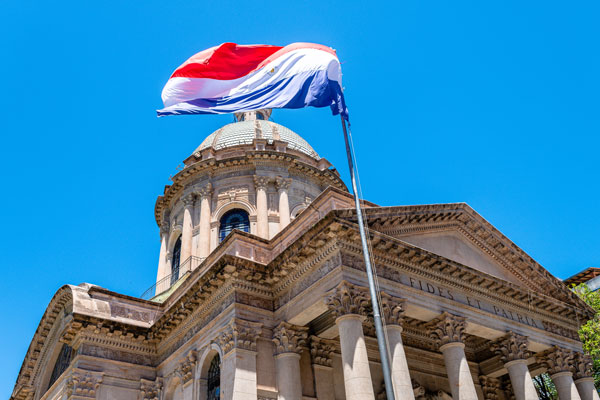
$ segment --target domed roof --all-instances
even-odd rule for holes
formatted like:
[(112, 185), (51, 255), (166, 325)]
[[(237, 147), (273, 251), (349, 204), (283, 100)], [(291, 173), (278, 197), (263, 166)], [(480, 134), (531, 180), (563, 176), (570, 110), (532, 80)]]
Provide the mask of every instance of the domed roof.
[(321, 159), (315, 151), (303, 138), (291, 130), (283, 126), (271, 121), (257, 119), (255, 120), (246, 120), (228, 124), (209, 135), (196, 150), (195, 152), (199, 152), (207, 148), (211, 147), (217, 150), (240, 145), (249, 145), (253, 143), (254, 139), (266, 139), (269, 144), (272, 144), (274, 140), (282, 141), (287, 143), (287, 148), (301, 152), (315, 159)]

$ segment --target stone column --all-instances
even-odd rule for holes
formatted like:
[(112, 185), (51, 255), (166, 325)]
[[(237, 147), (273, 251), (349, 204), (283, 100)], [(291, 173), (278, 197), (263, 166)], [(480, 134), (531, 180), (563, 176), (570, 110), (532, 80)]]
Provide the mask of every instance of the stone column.
[(205, 258), (210, 254), (211, 216), (211, 203), (212, 185), (209, 183), (199, 191), (198, 195), (200, 198), (200, 212), (199, 231), (198, 254), (199, 258)]
[(335, 393), (333, 383), (333, 379), (332, 356), (335, 350), (335, 344), (333, 341), (320, 338), (316, 336), (310, 336), (310, 346), (311, 358), (315, 382), (316, 395), (319, 400), (335, 400)]
[(453, 399), (458, 400), (477, 400), (477, 394), (471, 373), (468, 364), (464, 350), (464, 342), (465, 318), (456, 316), (445, 312), (430, 325), (430, 335), (436, 341), (438, 346), (444, 357), (445, 365), (449, 381)]
[(480, 376), (479, 380), (482, 388), (483, 396), (484, 400), (498, 400), (499, 398), (498, 394), (501, 392), (501, 385), (499, 379), (493, 378), (486, 376)]
[(191, 255), (192, 246), (193, 224), (192, 219), (194, 199), (193, 194), (189, 194), (182, 198), (184, 205), (184, 209), (182, 229), (181, 246), (181, 261), (180, 265), (183, 265), (188, 259)]
[(290, 210), (289, 205), (288, 190), (291, 183), (291, 179), (286, 179), (279, 177), (276, 180), (279, 198), (279, 231), (283, 230), (290, 222)]
[(186, 356), (180, 363), (175, 372), (180, 378), (182, 382), (183, 400), (193, 400), (193, 378), (197, 360), (195, 351), (190, 351)]
[(221, 372), (221, 399), (226, 400), (257, 400), (256, 353), (256, 339), (261, 335), (261, 324), (235, 318), (224, 328), (215, 340), (220, 347), (223, 353)]
[(395, 399), (414, 400), (414, 394), (408, 366), (401, 336), (404, 311), (403, 308), (404, 300), (382, 293), (381, 300), (383, 315), (385, 323), (385, 328), (391, 353), (391, 366), (392, 382), (394, 389)]
[(262, 238), (267, 239), (269, 238), (268, 213), (267, 190), (267, 186), (270, 178), (263, 176), (254, 176), (256, 195), (257, 224), (257, 235)]
[(600, 397), (596, 388), (595, 390), (592, 366), (592, 359), (589, 355), (577, 352), (575, 355), (574, 363), (575, 369), (574, 379), (579, 394), (582, 400), (600, 400)]
[(334, 314), (339, 333), (342, 357), (345, 391), (347, 400), (359, 400), (374, 399), (374, 393), (362, 324), (365, 319), (366, 310), (369, 306), (368, 289), (355, 286), (347, 282), (343, 281), (329, 293), (326, 299), (327, 304)]
[(528, 344), (527, 337), (510, 332), (491, 346), (491, 350), (500, 356), (505, 368), (508, 370), (511, 382), (516, 400), (538, 400), (538, 396), (527, 365), (527, 359), (529, 355), (527, 348)]
[(302, 400), (301, 374), (300, 369), (300, 353), (305, 345), (308, 334), (308, 328), (296, 326), (282, 321), (274, 330), (273, 339), (276, 350), (276, 374), (279, 400)]
[(571, 351), (554, 345), (551, 349), (538, 357), (539, 362), (547, 367), (548, 372), (556, 387), (559, 398), (559, 400), (581, 400), (573, 379), (573, 374), (572, 372), (574, 353)]
[(168, 250), (167, 243), (169, 232), (169, 225), (167, 221), (163, 220), (160, 230), (160, 237), (161, 243), (160, 247), (158, 268), (157, 277), (157, 283), (161, 280), (169, 275), (170, 273), (167, 256)]

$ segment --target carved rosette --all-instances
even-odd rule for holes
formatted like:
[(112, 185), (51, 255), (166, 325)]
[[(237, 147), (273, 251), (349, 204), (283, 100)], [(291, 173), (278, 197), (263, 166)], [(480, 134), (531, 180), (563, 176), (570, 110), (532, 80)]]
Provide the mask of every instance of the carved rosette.
[(500, 339), (490, 347), (491, 350), (501, 357), (502, 362), (505, 363), (516, 360), (522, 360), (527, 359), (529, 355), (528, 348), (528, 340), (526, 336), (519, 335), (509, 331), (507, 335)]
[(65, 386), (66, 388), (67, 399), (79, 399), (96, 398), (96, 392), (102, 381), (103, 377), (102, 373), (87, 371), (78, 369), (74, 369), (70, 376), (67, 378)]
[(254, 178), (255, 187), (257, 190), (260, 189), (266, 189), (268, 185), (271, 180), (271, 178), (266, 176), (261, 176), (255, 175)]
[(184, 384), (191, 380), (193, 377), (194, 370), (196, 363), (197, 359), (195, 351), (190, 351), (187, 355), (184, 360), (180, 362), (179, 366), (177, 367), (176, 372), (181, 378)]
[(275, 344), (276, 350), (276, 354), (289, 353), (300, 353), (305, 346), (308, 335), (308, 327), (302, 327), (290, 324), (282, 321), (274, 330), (272, 339)]
[(574, 379), (576, 380), (584, 378), (588, 378), (593, 377), (593, 362), (591, 356), (583, 353), (576, 352), (574, 358)]
[(277, 177), (275, 181), (277, 189), (280, 191), (283, 191), (288, 190), (292, 181), (291, 179), (281, 178), (283, 177)]
[(234, 349), (239, 349), (252, 351), (256, 351), (256, 339), (260, 336), (262, 324), (235, 318), (220, 332), (214, 342), (219, 345), (225, 355)]
[(381, 294), (381, 303), (382, 315), (386, 325), (393, 325), (402, 326), (404, 315), (404, 304), (405, 300), (400, 298), (394, 297), (383, 292)]
[(500, 391), (500, 380), (498, 379), (486, 376), (480, 376), (479, 380), (482, 388), (484, 400), (498, 400), (498, 394)]
[(313, 364), (328, 367), (332, 367), (332, 355), (334, 354), (336, 346), (334, 341), (329, 340), (320, 338), (316, 336), (310, 336), (310, 350), (312, 362)]
[(161, 395), (162, 387), (162, 378), (158, 378), (154, 381), (143, 379), (141, 379), (140, 384), (140, 391), (142, 400), (159, 400)]
[(556, 346), (554, 346), (550, 349), (537, 357), (538, 361), (547, 368), (548, 375), (552, 375), (563, 372), (572, 372), (574, 353), (573, 351)]
[(359, 286), (353, 285), (343, 280), (338, 286), (328, 293), (325, 300), (327, 305), (336, 319), (344, 315), (353, 314), (365, 316), (367, 315), (370, 305), (368, 289)]
[(449, 343), (464, 343), (465, 319), (466, 318), (457, 316), (445, 312), (439, 317), (428, 325), (430, 337), (437, 343), (438, 347), (440, 347)]

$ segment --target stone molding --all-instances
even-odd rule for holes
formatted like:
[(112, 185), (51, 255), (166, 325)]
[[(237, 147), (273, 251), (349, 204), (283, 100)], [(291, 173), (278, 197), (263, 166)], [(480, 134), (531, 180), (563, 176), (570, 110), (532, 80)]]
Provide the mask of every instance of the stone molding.
[(140, 380), (140, 391), (142, 400), (159, 400), (161, 397), (162, 387), (163, 385), (162, 378), (159, 377), (154, 381), (143, 379)]
[(546, 351), (537, 357), (538, 362), (546, 367), (547, 371), (550, 376), (563, 372), (572, 372), (574, 355), (575, 355), (573, 351), (557, 346), (553, 346), (551, 349)]
[(384, 319), (386, 325), (391, 325), (402, 326), (405, 312), (404, 307), (405, 299), (400, 298), (392, 296), (384, 292), (381, 292), (381, 303), (382, 315)]
[(234, 349), (241, 349), (251, 351), (256, 351), (256, 341), (259, 336), (260, 338), (262, 324), (237, 318), (233, 318), (231, 322), (218, 334), (214, 341), (221, 349), (224, 356)]
[(332, 355), (334, 354), (336, 347), (335, 341), (325, 339), (314, 336), (310, 336), (310, 349), (312, 364), (327, 367), (332, 367)]
[(305, 348), (308, 335), (308, 327), (302, 327), (290, 324), (283, 321), (274, 329), (272, 341), (275, 343), (275, 354), (277, 355), (285, 353), (300, 353)]
[(197, 355), (196, 351), (191, 350), (193, 351), (189, 351), (185, 358), (179, 364), (175, 371), (177, 375), (182, 379), (183, 385), (190, 381), (193, 377), (196, 364), (197, 360)]
[(482, 388), (483, 396), (484, 400), (498, 400), (499, 396), (498, 395), (501, 390), (501, 383), (499, 379), (494, 378), (483, 375), (479, 377), (479, 381)]
[(367, 316), (370, 305), (369, 293), (367, 288), (354, 285), (346, 281), (342, 281), (326, 295), (326, 303), (336, 319), (342, 316), (350, 314), (354, 314), (363, 316)]
[(525, 336), (517, 334), (513, 332), (509, 332), (508, 334), (491, 345), (490, 350), (494, 352), (501, 357), (501, 361), (506, 364), (511, 361), (527, 359), (529, 357), (528, 344), (528, 338)]
[(79, 369), (73, 369), (71, 373), (67, 378), (65, 384), (67, 399), (96, 399), (96, 391), (100, 385), (103, 379), (103, 373), (90, 371)]
[(466, 321), (464, 317), (461, 317), (445, 312), (428, 324), (429, 334), (436, 343), (438, 347), (440, 347), (450, 343), (464, 343), (465, 336), (465, 327)]
[(574, 358), (574, 379), (576, 380), (580, 379), (593, 377), (593, 361), (590, 355), (578, 352), (576, 352)]

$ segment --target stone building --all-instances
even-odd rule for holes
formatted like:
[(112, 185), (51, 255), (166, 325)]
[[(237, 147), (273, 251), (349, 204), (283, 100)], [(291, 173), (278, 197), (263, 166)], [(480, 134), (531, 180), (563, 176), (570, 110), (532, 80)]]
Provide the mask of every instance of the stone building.
[[(160, 230), (160, 250), (155, 287), (138, 299), (89, 284), (62, 286), (51, 300), (28, 349), (11, 399), (233, 399), (338, 400), (379, 399), (385, 397), (353, 199), (335, 169), (296, 133), (269, 120), (270, 110), (237, 114), (237, 122), (225, 126), (208, 136), (186, 161), (156, 202), (155, 217)], [(561, 399), (599, 399), (593, 388), (589, 357), (583, 354), (576, 329), (594, 314), (568, 288), (466, 204), (440, 204), (396, 207), (383, 207), (364, 202), (391, 356), (396, 399), (537, 399), (532, 377), (547, 371), (556, 384)]]

